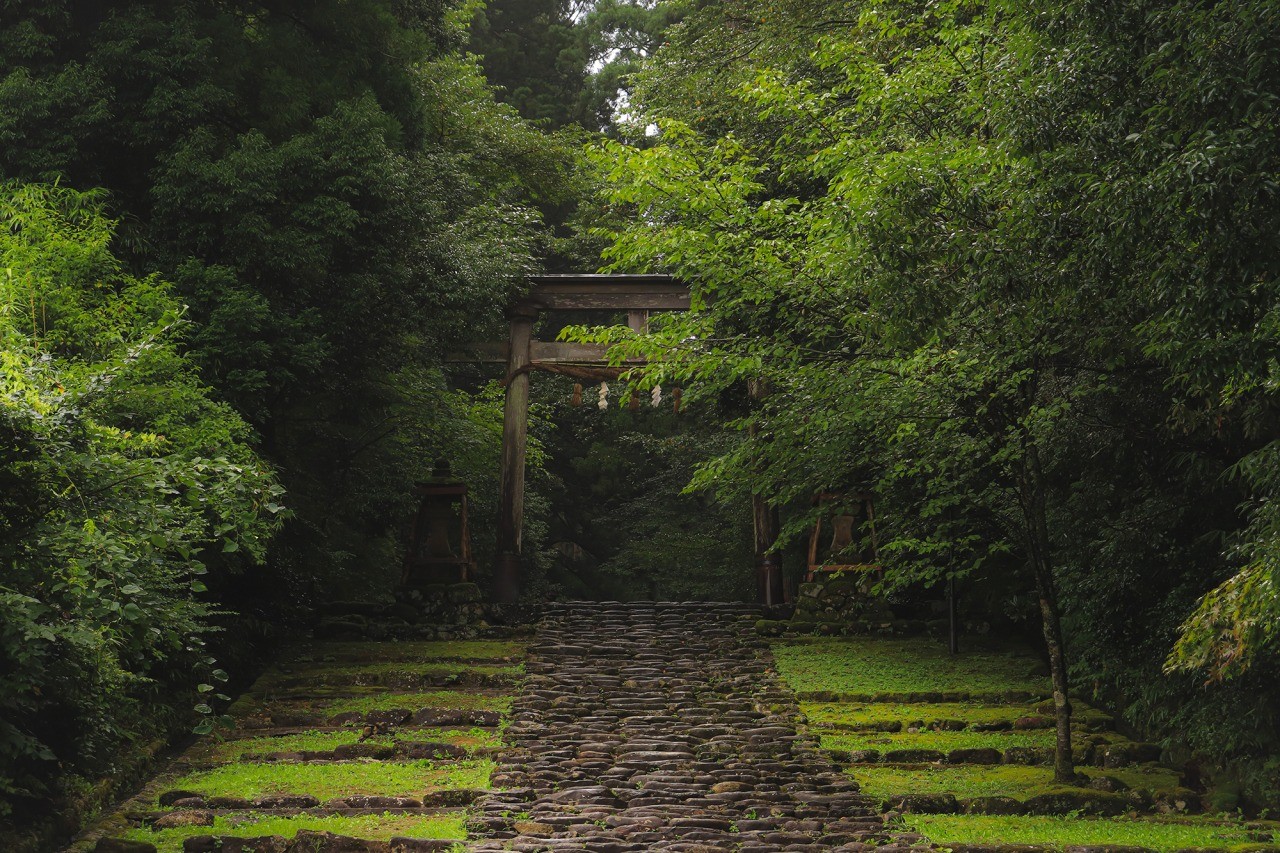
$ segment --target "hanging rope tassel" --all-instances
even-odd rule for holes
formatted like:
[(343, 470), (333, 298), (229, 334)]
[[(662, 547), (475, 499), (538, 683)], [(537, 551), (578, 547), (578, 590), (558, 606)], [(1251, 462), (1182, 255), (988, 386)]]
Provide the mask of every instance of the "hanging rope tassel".
[(660, 406), (662, 401), (662, 390), (660, 384), (651, 390), (650, 401), (652, 407), (656, 408)]
[(609, 387), (607, 382), (605, 382), (600, 384), (598, 399), (598, 408), (602, 411), (607, 410), (608, 406), (608, 399)]
[(679, 414), (681, 409), (682, 389), (678, 387), (673, 392), (672, 396), (673, 402), (673, 413)]
[(574, 383), (571, 401), (571, 405), (578, 408), (582, 403), (582, 397), (583, 387), (581, 383)]

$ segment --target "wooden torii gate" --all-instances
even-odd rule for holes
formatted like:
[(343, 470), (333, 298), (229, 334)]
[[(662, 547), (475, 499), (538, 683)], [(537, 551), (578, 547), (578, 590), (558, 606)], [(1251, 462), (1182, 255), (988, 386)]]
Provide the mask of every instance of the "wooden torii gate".
[[(481, 345), (468, 361), (506, 362), (504, 417), (497, 528), (497, 551), (494, 568), (494, 599), (502, 603), (516, 602), (520, 586), (530, 372), (539, 370), (599, 381), (615, 378), (642, 362), (632, 362), (619, 366), (609, 364), (605, 345), (535, 341), (532, 329), (543, 313), (550, 311), (627, 311), (629, 326), (642, 332), (652, 311), (688, 311), (691, 300), (688, 287), (667, 275), (560, 274), (530, 276), (528, 294), (509, 308), (510, 332), (507, 343)], [(766, 553), (777, 538), (777, 515), (760, 495), (753, 499), (758, 590), (761, 603), (776, 604), (783, 600), (779, 561)]]

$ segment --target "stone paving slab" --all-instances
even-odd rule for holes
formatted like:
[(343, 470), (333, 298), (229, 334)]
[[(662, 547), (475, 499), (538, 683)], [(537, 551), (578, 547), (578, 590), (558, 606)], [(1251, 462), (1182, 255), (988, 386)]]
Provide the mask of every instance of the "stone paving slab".
[(499, 756), (493, 784), (502, 789), (480, 799), (472, 809), (473, 850), (560, 851), (853, 851), (927, 848), (918, 835), (890, 831), (874, 803), (798, 727), (799, 713), (794, 694), (777, 680), (766, 645), (751, 629), (760, 612), (753, 606), (703, 603), (572, 603), (548, 607), (526, 662), (527, 680), (512, 710), (507, 751)]

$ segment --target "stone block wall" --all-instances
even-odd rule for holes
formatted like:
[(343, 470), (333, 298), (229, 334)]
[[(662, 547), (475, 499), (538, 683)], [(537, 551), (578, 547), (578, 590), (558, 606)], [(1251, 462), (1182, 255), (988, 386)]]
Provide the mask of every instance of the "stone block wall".
[(800, 584), (790, 619), (764, 619), (757, 623), (757, 632), (774, 636), (790, 633), (843, 634), (877, 634), (906, 635), (923, 633), (931, 627), (925, 620), (896, 618), (885, 600), (872, 594), (866, 577), (850, 573), (818, 574), (814, 581)]

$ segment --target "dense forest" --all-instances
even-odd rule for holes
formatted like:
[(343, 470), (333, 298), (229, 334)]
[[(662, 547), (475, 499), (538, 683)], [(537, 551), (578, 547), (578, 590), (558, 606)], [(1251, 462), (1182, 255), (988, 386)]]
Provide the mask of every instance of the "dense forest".
[[(470, 486), (482, 587), (492, 555), (502, 419), (501, 375), (448, 357), (464, 343), (505, 338), (505, 308), (533, 272), (669, 273), (690, 285), (694, 311), (662, 315), (641, 335), (612, 318), (543, 332), (648, 359), (619, 389), (682, 388), (682, 408), (569, 406), (573, 383), (544, 376), (534, 383), (525, 525), (527, 598), (752, 598), (751, 496), (762, 495), (782, 514), (777, 550), (794, 585), (818, 493), (875, 493), (882, 600), (909, 610), (957, 582), (966, 626), (1024, 634), (1045, 651), (1062, 720), (1072, 691), (1116, 710), (1130, 726), (1230, 775), (1245, 804), (1280, 798), (1280, 394), (1280, 40), (1280, 8), (1267, 0), (1030, 0), (1024, 3), (819, 0), (364, 0), (21, 2), (0, 9), (0, 804), (0, 824), (21, 831), (87, 797), (151, 743), (211, 729), (262, 653), (332, 600), (390, 595), (399, 578), (414, 485), (443, 457)], [(1057, 769), (1071, 775), (1069, 743)]]

